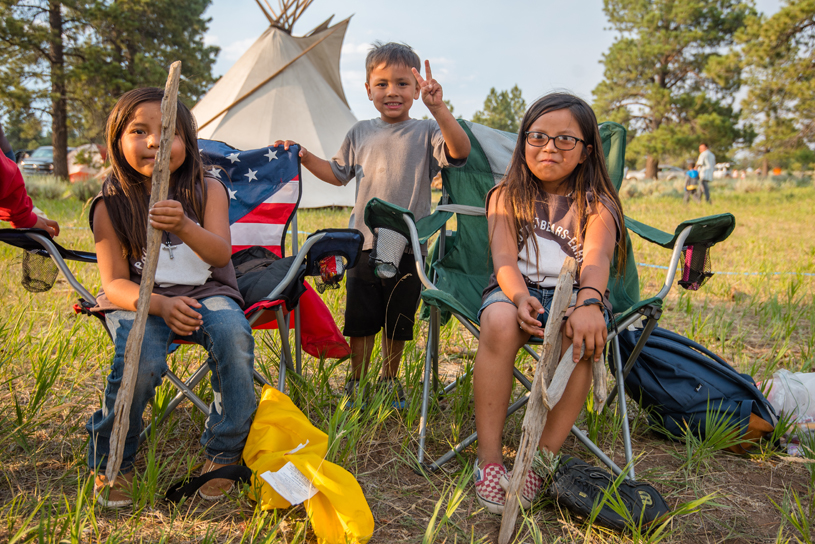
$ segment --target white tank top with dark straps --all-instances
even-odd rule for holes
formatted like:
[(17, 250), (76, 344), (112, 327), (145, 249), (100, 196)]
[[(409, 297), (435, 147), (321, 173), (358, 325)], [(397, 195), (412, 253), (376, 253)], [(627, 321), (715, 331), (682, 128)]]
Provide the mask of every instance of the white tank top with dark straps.
[[(538, 288), (552, 288), (556, 285), (559, 274), (566, 257), (573, 257), (578, 265), (578, 275), (575, 280), (575, 285), (579, 284), (579, 272), (583, 257), (583, 241), (579, 231), (580, 225), (576, 201), (571, 195), (565, 196), (541, 192), (535, 206), (535, 216), (534, 225), (526, 238), (519, 232), (518, 243), (518, 267), (528, 286)], [(618, 238), (620, 231), (620, 221), (612, 202), (601, 195), (600, 199), (614, 218)], [(587, 193), (587, 214), (597, 213), (593, 193)], [(484, 293), (484, 297), (499, 285), (494, 272)], [(487, 206), (495, 190), (494, 188), (487, 196)]]

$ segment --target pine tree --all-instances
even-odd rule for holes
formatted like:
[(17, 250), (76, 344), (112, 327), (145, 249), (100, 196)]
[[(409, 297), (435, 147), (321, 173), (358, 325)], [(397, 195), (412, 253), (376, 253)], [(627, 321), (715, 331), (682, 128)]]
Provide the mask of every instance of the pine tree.
[[(182, 60), (183, 72), (179, 96), (189, 106), (193, 105), (214, 81), (211, 71), (219, 49), (203, 43), (208, 21), (202, 16), (212, 0), (0, 0), (4, 15), (0, 23), (0, 107), (9, 120), (18, 119), (21, 112), (50, 119), (52, 143), (54, 147), (54, 175), (67, 178), (67, 148), (69, 135), (75, 134), (79, 140), (103, 143), (106, 116), (119, 96), (130, 89), (143, 86), (164, 86), (169, 66), (174, 60)], [(13, 134), (16, 129), (7, 124), (6, 128)]]
[(509, 91), (505, 90), (498, 92), (493, 86), (484, 102), (483, 110), (476, 111), (471, 121), (497, 129), (509, 132), (517, 133), (526, 108), (526, 103), (522, 95), (521, 89), (516, 85)]
[(739, 41), (744, 45), (742, 58), (745, 82), (749, 91), (741, 104), (746, 118), (755, 128), (758, 135), (751, 150), (761, 159), (762, 173), (766, 176), (771, 162), (780, 165), (794, 161), (804, 166), (815, 161), (815, 83), (815, 39), (815, 0), (789, 0), (771, 17), (755, 16), (748, 19), (744, 29), (739, 35)]
[(631, 157), (646, 157), (646, 176), (656, 178), (660, 159), (667, 156), (689, 156), (702, 140), (706, 142), (718, 153), (728, 150), (741, 135), (737, 126), (738, 116), (733, 107), (734, 95), (740, 84), (738, 64), (733, 62), (725, 49), (733, 44), (734, 34), (752, 12), (751, 2), (732, 0), (604, 0), (604, 10), (613, 29), (620, 34), (603, 58), (604, 79), (594, 90), (594, 106), (600, 120), (609, 119), (627, 125), (632, 138), (629, 148)]

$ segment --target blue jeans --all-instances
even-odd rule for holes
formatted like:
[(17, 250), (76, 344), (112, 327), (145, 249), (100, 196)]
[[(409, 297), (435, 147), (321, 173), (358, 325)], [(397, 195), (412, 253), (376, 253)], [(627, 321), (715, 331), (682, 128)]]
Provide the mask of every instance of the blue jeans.
[[(202, 317), (203, 323), (198, 331), (180, 339), (201, 345), (207, 350), (214, 398), (201, 440), (208, 459), (223, 464), (239, 460), (248, 434), (256, 404), (253, 382), (254, 340), (247, 320), (236, 302), (226, 296), (214, 296), (200, 300), (202, 307), (196, 310)], [(162, 317), (150, 315), (147, 319), (138, 372), (130, 414), (130, 421), (124, 447), (121, 473), (126, 474), (132, 470), (143, 426), (142, 415), (148, 401), (152, 399), (168, 368), (166, 361), (168, 349), (177, 336), (167, 325)], [(135, 312), (120, 310), (107, 313), (106, 320), (115, 345), (115, 353), (105, 392), (102, 409), (93, 414), (86, 426), (90, 439), (87, 463), (91, 469), (105, 470), (114, 420), (114, 407), (123, 374), (125, 345), (135, 318)]]

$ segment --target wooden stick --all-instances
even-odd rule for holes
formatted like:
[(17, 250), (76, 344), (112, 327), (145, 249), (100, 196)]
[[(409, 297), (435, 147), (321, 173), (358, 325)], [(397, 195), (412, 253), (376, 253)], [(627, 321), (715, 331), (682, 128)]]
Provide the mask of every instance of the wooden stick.
[(547, 418), (545, 378), (548, 374), (548, 366), (559, 358), (560, 352), (553, 349), (557, 343), (557, 339), (561, 334), (561, 323), (571, 298), (576, 272), (576, 264), (574, 259), (566, 258), (559, 276), (550, 308), (549, 317), (544, 330), (544, 339), (540, 357), (537, 364), (533, 384), (522, 427), (523, 431), (514, 466), (513, 473), (506, 496), (498, 544), (508, 544), (514, 532), (519, 506), (519, 496), (526, 474), (530, 468)]
[[(121, 465), (124, 445), (129, 426), (130, 410), (137, 378), (141, 350), (160, 249), (162, 231), (153, 228), (148, 221), (147, 231), (146, 255), (134, 322), (127, 340), (124, 358), (124, 371), (114, 408), (115, 418), (110, 443), (110, 452), (107, 460), (106, 475), (109, 485), (113, 486)], [(156, 202), (167, 199), (170, 177), (170, 150), (175, 134), (178, 90), (181, 67), (181, 61), (176, 61), (171, 65), (161, 105), (162, 120), (160, 143), (152, 175), (150, 209)]]
[(603, 354), (601, 354), (599, 362), (592, 362), (593, 374), (594, 411), (599, 414), (602, 410), (607, 397), (607, 376), (606, 367)]

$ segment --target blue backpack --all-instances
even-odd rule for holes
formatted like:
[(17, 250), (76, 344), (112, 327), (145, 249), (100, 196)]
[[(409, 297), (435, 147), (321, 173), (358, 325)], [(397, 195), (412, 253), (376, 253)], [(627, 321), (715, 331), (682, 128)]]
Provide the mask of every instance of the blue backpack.
[[(624, 382), (629, 395), (648, 411), (649, 422), (658, 429), (663, 428), (674, 438), (684, 435), (686, 422), (691, 431), (698, 436), (705, 437), (706, 412), (717, 410), (730, 416), (730, 424), (739, 426), (740, 436), (745, 436), (751, 424), (751, 413), (765, 422), (752, 421), (764, 432), (773, 427), (777, 421), (777, 416), (772, 406), (757, 387), (751, 376), (739, 373), (720, 357), (695, 342), (673, 332), (656, 326)], [(619, 334), (621, 356), (624, 364), (642, 334), (642, 330), (623, 330)]]

